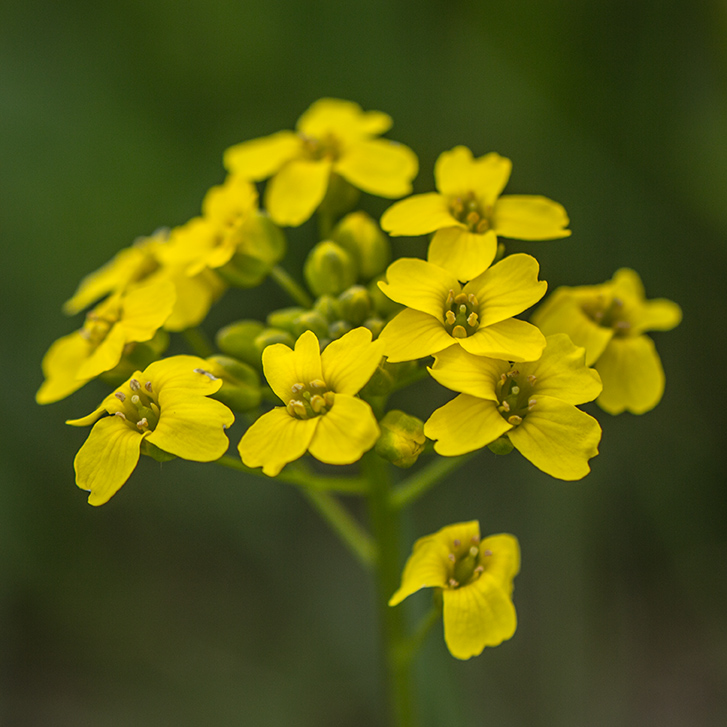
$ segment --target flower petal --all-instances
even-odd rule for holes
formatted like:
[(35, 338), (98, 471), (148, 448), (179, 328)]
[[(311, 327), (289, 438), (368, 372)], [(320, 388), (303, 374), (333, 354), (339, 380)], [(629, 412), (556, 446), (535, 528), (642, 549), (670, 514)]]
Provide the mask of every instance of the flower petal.
[(213, 378), (206, 374), (207, 362), (200, 357), (189, 355), (176, 355), (152, 363), (143, 371), (133, 376), (144, 385), (149, 381), (153, 391), (159, 393), (163, 391), (179, 391), (184, 394), (195, 396), (204, 396), (217, 392), (222, 385), (221, 379)]
[(81, 364), (76, 373), (77, 378), (86, 381), (114, 368), (121, 359), (126, 341), (126, 331), (120, 323), (115, 323), (104, 339)]
[(506, 195), (498, 199), (495, 205), (493, 213), (493, 226), (498, 236), (526, 240), (544, 240), (561, 238), (571, 236), (571, 230), (564, 229), (569, 223), (569, 219), (563, 206), (545, 197), (532, 195)]
[(538, 328), (522, 320), (511, 318), (488, 326), (480, 326), (475, 333), (471, 336), (457, 340), (463, 349), (474, 355), (519, 362), (537, 360), (541, 355), (547, 341)]
[(320, 345), (316, 336), (312, 331), (306, 331), (297, 339), (294, 351), (284, 344), (274, 344), (265, 348), (262, 355), (262, 361), (264, 373), (268, 382), (275, 393), (286, 405), (292, 397), (291, 387), (297, 383), (308, 384), (313, 380), (322, 379), (322, 371), (320, 351)]
[(381, 360), (383, 345), (380, 341), (372, 342), (372, 335), (369, 329), (359, 327), (347, 333), (339, 339), (332, 341), (325, 349), (321, 355), (322, 377), (330, 389), (337, 393), (349, 394), (353, 395), (359, 392), (372, 376)]
[(136, 467), (140, 454), (141, 443), (145, 435), (132, 429), (119, 418), (113, 416), (103, 418), (95, 424), (86, 441), (77, 454), (74, 461), (77, 486), (90, 492), (88, 503), (95, 506), (104, 504), (121, 488)]
[(642, 414), (654, 408), (662, 398), (665, 384), (665, 377), (660, 358), (651, 339), (646, 335), (632, 337), (614, 337), (595, 365), (603, 383), (603, 391), (597, 400), (598, 405), (610, 414), (615, 415), (627, 410), (635, 414)]
[(487, 206), (492, 204), (504, 188), (509, 178), (512, 165), (510, 160), (495, 153), (488, 154), (475, 160), (467, 147), (459, 146), (440, 155), (435, 165), (435, 178), (437, 189), (443, 194), (449, 196), (465, 196), (473, 191), (482, 205)]
[(378, 286), (390, 299), (415, 310), (424, 312), (443, 321), (446, 301), (451, 289), (455, 295), (462, 291), (457, 278), (446, 270), (429, 262), (413, 258), (400, 258), (391, 264), (386, 271), (386, 282), (379, 282)]
[(681, 322), (682, 316), (681, 308), (675, 303), (666, 299), (654, 299), (645, 301), (638, 320), (634, 322), (633, 331), (640, 333), (649, 330), (658, 330), (663, 331), (670, 330), (675, 327)]
[(418, 160), (413, 151), (403, 144), (383, 139), (373, 139), (355, 143), (347, 149), (333, 169), (356, 187), (368, 193), (389, 198), (397, 198), (411, 193), (412, 189), (411, 182), (418, 172)]
[(509, 594), (500, 584), (496, 578), (485, 572), (475, 581), (465, 586), (455, 589), (447, 589), (443, 591), (444, 617), (444, 638), (450, 653), (456, 658), (465, 660), (480, 654), (486, 646), (495, 646), (512, 637), (516, 629), (517, 621), (515, 609)]
[(435, 193), (418, 194), (396, 203), (387, 209), (381, 219), (381, 228), (395, 236), (414, 236), (426, 234), (441, 228), (453, 226), (463, 227), (464, 225), (456, 220), (450, 213), (446, 199), (442, 195)]
[(456, 456), (482, 448), (513, 428), (499, 413), (495, 402), (488, 401), (465, 394), (461, 394), (434, 412), (424, 425), (424, 432), (427, 437), (436, 441), (434, 447), (435, 451), (444, 456)]
[(91, 344), (77, 331), (57, 340), (52, 344), (43, 358), (41, 366), (45, 377), (44, 381), (36, 394), (36, 403), (41, 404), (46, 404), (61, 400), (85, 385), (89, 379), (78, 379), (77, 373), (83, 363), (88, 357), (91, 351)]
[(263, 473), (269, 476), (276, 476), (286, 464), (299, 458), (306, 452), (321, 418), (301, 420), (291, 416), (284, 407), (277, 407), (257, 419), (245, 433), (238, 445), (238, 451), (244, 464), (249, 467), (254, 468), (262, 466)]
[(335, 465), (350, 464), (359, 460), (363, 454), (374, 446), (380, 434), (379, 426), (369, 404), (362, 400), (346, 394), (336, 393), (334, 403), (328, 413), (318, 417), (318, 426), (308, 448), (311, 455), (322, 462)]
[(297, 226), (309, 219), (324, 198), (328, 185), (332, 163), (327, 160), (296, 159), (286, 163), (267, 185), (265, 192), (265, 205), (273, 221), (280, 226)]
[(507, 361), (472, 355), (464, 350), (461, 346), (452, 346), (435, 355), (434, 365), (428, 370), (434, 379), (447, 388), (473, 396), (490, 401), (498, 401), (496, 386), (502, 373), (506, 373), (510, 369)]
[(466, 281), (476, 277), (486, 270), (494, 259), (497, 251), (497, 237), (492, 229), (482, 234), (474, 233), (459, 227), (447, 227), (436, 231), (429, 245), (427, 259), (432, 263), (448, 270), (454, 274), (458, 280)]
[(325, 139), (329, 135), (346, 143), (363, 138), (384, 133), (390, 129), (393, 123), (391, 117), (381, 111), (372, 111), (364, 112), (358, 104), (350, 101), (332, 98), (322, 98), (313, 103), (299, 118), (296, 125), (297, 130), (306, 136), (321, 140)]
[(151, 284), (138, 285), (128, 289), (121, 300), (122, 310), (122, 315), (120, 323), (126, 335), (125, 343), (146, 341), (152, 338), (156, 332), (165, 322), (173, 310), (176, 298), (175, 287), (169, 280), (156, 280)]
[(303, 149), (303, 142), (297, 133), (290, 131), (281, 131), (271, 135), (243, 142), (230, 147), (224, 152), (223, 161), (225, 168), (230, 172), (252, 181), (259, 181), (265, 179), (274, 174), (287, 162), (301, 154)]
[(508, 593), (512, 593), (512, 582), (520, 569), (520, 550), (518, 540), (510, 534), (497, 534), (482, 539), (479, 546), (480, 554), (480, 563), (488, 574)]
[(448, 334), (443, 324), (428, 314), (409, 309), (405, 309), (395, 316), (386, 326), (380, 335), (378, 340), (383, 341), (383, 353), (391, 363), (413, 360), (429, 356), (455, 344), (457, 340)]
[(479, 324), (485, 326), (502, 321), (522, 312), (542, 298), (547, 289), (546, 281), (538, 281), (539, 265), (535, 258), (526, 254), (516, 254), (508, 256), (467, 284), (464, 293), (474, 293), (479, 302)]
[(587, 460), (597, 455), (602, 432), (597, 420), (573, 406), (553, 397), (536, 395), (536, 405), (524, 418), (522, 424), (510, 431), (508, 436), (515, 448), (538, 468), (556, 478), (569, 481), (581, 479), (591, 471)]

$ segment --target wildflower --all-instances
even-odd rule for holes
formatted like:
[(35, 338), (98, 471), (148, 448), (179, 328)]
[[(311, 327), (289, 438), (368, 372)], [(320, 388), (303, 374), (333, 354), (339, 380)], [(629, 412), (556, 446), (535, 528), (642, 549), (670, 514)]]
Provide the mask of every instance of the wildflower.
[(263, 415), (245, 433), (238, 446), (242, 461), (247, 467), (260, 467), (269, 476), (276, 476), (286, 464), (299, 458), (307, 451), (317, 459), (328, 464), (349, 464), (358, 460), (364, 452), (373, 447), (380, 433), (376, 419), (369, 405), (354, 396), (370, 379), (381, 358), (381, 343), (371, 341), (371, 332), (365, 328), (356, 328), (328, 345), (321, 355), (317, 337), (309, 330), (298, 338), (294, 350), (283, 344), (271, 345), (264, 349), (262, 357), (264, 373), (272, 389), (285, 405)]
[(623, 268), (616, 272), (612, 280), (601, 285), (558, 288), (533, 315), (533, 322), (540, 327), (545, 335), (558, 332), (567, 333), (575, 344), (586, 348), (586, 365), (594, 365), (603, 383), (603, 391), (596, 401), (607, 412), (614, 415), (627, 410), (635, 414), (642, 414), (654, 408), (662, 398), (665, 384), (664, 370), (652, 339), (644, 334), (649, 330), (669, 330), (680, 324), (682, 313), (678, 305), (666, 299), (646, 300), (643, 285), (637, 273), (631, 269)]
[(533, 257), (521, 253), (507, 257), (465, 285), (461, 286), (454, 274), (430, 262), (406, 258), (395, 261), (387, 270), (388, 283), (380, 282), (378, 287), (391, 299), (408, 307), (390, 321), (379, 337), (385, 343), (384, 352), (390, 362), (412, 360), (435, 354), (452, 346), (461, 347), (472, 354), (515, 361), (535, 360), (545, 347), (545, 340), (538, 329), (526, 322), (512, 318), (541, 299), (548, 284), (537, 279), (539, 265)]
[(59, 339), (53, 343), (43, 359), (42, 364), (45, 380), (36, 394), (36, 401), (42, 405), (63, 399), (97, 376), (116, 367), (119, 363), (127, 346), (131, 343), (149, 341), (170, 316), (175, 302), (175, 289), (169, 281), (156, 283), (136, 285), (129, 288), (124, 292), (112, 295), (87, 314), (83, 328)]
[(269, 136), (241, 143), (225, 151), (224, 162), (227, 170), (253, 181), (260, 181), (273, 176), (265, 191), (265, 207), (278, 225), (298, 226), (307, 220), (324, 199), (333, 175), (338, 175), (355, 187), (372, 194), (389, 198), (401, 197), (411, 192), (411, 182), (418, 170), (417, 158), (408, 147), (388, 140), (375, 138), (389, 129), (393, 122), (388, 115), (377, 111), (363, 112), (357, 103), (335, 99), (325, 98), (314, 103), (298, 120), (295, 131), (282, 131)]
[(421, 588), (432, 587), (441, 590), (443, 605), (444, 639), (450, 652), (455, 658), (464, 659), (479, 655), (486, 646), (496, 646), (513, 636), (517, 624), (515, 608), (512, 601), (513, 581), (520, 569), (520, 553), (517, 539), (510, 534), (498, 534), (481, 539), (478, 520), (448, 525), (433, 534), (418, 539), (404, 569), (401, 586), (388, 602), (393, 607)]
[(587, 461), (598, 453), (601, 430), (598, 421), (575, 407), (598, 397), (601, 391), (599, 374), (585, 366), (585, 350), (574, 345), (565, 334), (556, 334), (547, 338), (547, 345), (539, 361), (513, 364), (504, 361), (473, 356), (458, 347), (452, 347), (436, 355), (430, 374), (444, 386), (463, 393), (434, 412), (425, 424), (425, 436), (436, 440), (434, 447), (440, 455), (453, 456), (476, 450), (506, 436), (515, 448), (538, 468), (554, 477), (565, 480), (579, 480), (591, 470)]
[(565, 228), (569, 222), (566, 212), (560, 204), (541, 196), (523, 195), (500, 195), (510, 177), (511, 161), (493, 152), (475, 160), (467, 147), (459, 146), (440, 155), (434, 169), (436, 186), (439, 192), (416, 195), (396, 203), (386, 211), (381, 220), (382, 228), (393, 235), (420, 235), (436, 232), (429, 246), (428, 261), (449, 270), (461, 281), (470, 280), (484, 271), (496, 257), (498, 236), (526, 240), (544, 240), (566, 237), (572, 233)]
[(219, 389), (223, 382), (204, 370), (205, 360), (192, 356), (177, 356), (155, 362), (141, 372), (137, 371), (128, 381), (107, 397), (97, 409), (88, 416), (66, 422), (74, 426), (87, 426), (95, 423), (88, 438), (74, 460), (77, 486), (90, 492), (88, 502), (93, 505), (103, 505), (121, 488), (136, 467), (141, 452), (157, 450), (192, 461), (209, 462), (220, 458), (228, 448), (228, 440), (223, 430), (235, 421), (232, 412), (221, 403), (208, 397)]

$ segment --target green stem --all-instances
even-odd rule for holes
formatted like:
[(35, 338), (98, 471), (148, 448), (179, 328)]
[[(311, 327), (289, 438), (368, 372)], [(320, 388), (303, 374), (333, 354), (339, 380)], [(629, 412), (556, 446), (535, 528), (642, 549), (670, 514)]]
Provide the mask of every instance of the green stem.
[(215, 350), (206, 334), (199, 328), (188, 328), (182, 331), (182, 335), (194, 354), (203, 358), (213, 355)]
[(419, 381), (430, 377), (429, 373), (426, 366), (420, 366), (408, 375), (396, 380), (390, 393), (393, 393), (410, 385)]
[[(362, 477), (349, 477), (319, 476), (309, 470), (302, 464), (287, 466), (275, 479), (307, 489), (319, 492), (334, 492), (351, 495), (368, 494), (368, 484)], [(216, 463), (222, 466), (256, 476), (271, 479), (258, 468), (253, 469), (246, 466), (236, 457), (224, 454)]]
[(404, 615), (403, 609), (388, 607), (388, 601), (399, 585), (400, 571), (400, 558), (399, 535), (401, 531), (399, 514), (391, 507), (390, 493), (391, 489), (389, 465), (373, 452), (368, 452), (362, 459), (363, 470), (369, 481), (370, 487), (369, 503), (372, 528), (378, 554), (376, 569), (380, 615), (385, 647), (386, 670), (388, 677), (389, 697), (396, 727), (415, 727), (413, 694), (409, 660), (401, 659), (398, 655), (404, 651), (406, 641)]
[(391, 494), (390, 500), (392, 509), (397, 510), (411, 504), (440, 481), (448, 474), (461, 466), (474, 456), (474, 453), (453, 457), (438, 457), (401, 483)]
[(442, 609), (432, 606), (429, 612), (421, 619), (412, 635), (403, 643), (401, 648), (397, 655), (398, 659), (406, 664), (410, 663), (413, 658), (423, 643), (433, 626), (442, 619)]
[(371, 538), (362, 527), (338, 501), (328, 493), (302, 487), (301, 492), (309, 501), (315, 509), (349, 548), (352, 553), (366, 569), (371, 569), (376, 559), (376, 548)]
[(296, 303), (305, 308), (312, 308), (314, 302), (302, 286), (297, 283), (281, 266), (274, 266), (270, 272), (270, 276)]

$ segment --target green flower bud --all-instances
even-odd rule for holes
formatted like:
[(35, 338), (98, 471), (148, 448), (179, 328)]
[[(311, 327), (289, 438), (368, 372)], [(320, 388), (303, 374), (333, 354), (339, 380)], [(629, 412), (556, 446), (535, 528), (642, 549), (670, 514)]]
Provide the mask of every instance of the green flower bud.
[(319, 297), (315, 302), (313, 309), (325, 318), (328, 322), (332, 322), (341, 318), (339, 303), (334, 296), (327, 294)]
[(509, 438), (505, 434), (486, 446), (496, 455), (505, 455), (510, 453), (514, 448)]
[(386, 296), (380, 289), (377, 284), (380, 281), (385, 281), (385, 276), (379, 276), (370, 282), (367, 287), (368, 292), (371, 297), (373, 306), (375, 310), (382, 318), (386, 319), (394, 315), (404, 309), (404, 306), (393, 301)]
[(331, 234), (331, 239), (340, 245), (350, 253), (357, 265), (360, 280), (368, 281), (384, 272), (391, 260), (391, 246), (388, 238), (382, 231), (378, 225), (366, 212), (357, 211), (349, 214), (338, 223)]
[(260, 351), (255, 343), (255, 339), (266, 329), (265, 325), (259, 321), (249, 320), (241, 320), (226, 326), (219, 330), (215, 338), (216, 345), (223, 353), (257, 367), (260, 365)]
[(135, 371), (144, 369), (153, 362), (159, 359), (168, 347), (170, 338), (168, 332), (159, 329), (150, 341), (131, 343), (125, 346), (122, 358), (115, 368), (100, 375), (101, 380), (113, 387), (118, 387), (130, 378)]
[(261, 399), (260, 378), (258, 372), (250, 365), (228, 356), (216, 355), (206, 359), (207, 363), (206, 370), (211, 374), (222, 380), (222, 387), (211, 397), (216, 399), (235, 411), (247, 411), (260, 405)]
[(328, 336), (331, 340), (335, 340), (339, 338), (351, 330), (352, 330), (353, 326), (346, 321), (335, 321), (329, 325)]
[(368, 328), (372, 333), (373, 340), (377, 338), (385, 326), (385, 322), (381, 319), (377, 317), (370, 317), (363, 322), (364, 327)]
[(254, 287), (260, 284), (286, 252), (286, 239), (284, 234), (270, 219), (266, 213), (258, 211), (250, 215), (235, 229), (229, 233), (235, 240), (237, 251), (229, 262), (216, 270), (230, 285), (245, 288)]
[(317, 296), (328, 294), (337, 295), (355, 283), (357, 276), (357, 269), (354, 261), (350, 254), (339, 245), (331, 241), (322, 241), (311, 250), (304, 264), (304, 276), (311, 291)]
[(306, 331), (310, 330), (314, 332), (319, 339), (329, 336), (329, 325), (327, 320), (317, 311), (312, 310), (301, 313), (295, 320), (293, 333), (296, 338)]
[[(319, 207), (319, 215), (331, 220), (337, 219), (355, 207), (360, 197), (360, 191), (335, 172), (330, 175), (326, 194)], [(323, 234), (328, 234), (325, 230)]]
[(248, 362), (260, 369), (262, 365), (261, 356), (264, 349), (268, 346), (278, 343), (282, 343), (293, 349), (296, 341), (291, 334), (281, 329), (273, 328), (265, 328), (254, 340), (254, 346), (258, 356), (254, 362)]
[(351, 323), (354, 327), (360, 325), (370, 316), (372, 309), (372, 304), (371, 299), (365, 287), (358, 285), (351, 287), (342, 293), (338, 298), (342, 319)]
[(412, 466), (424, 449), (426, 438), (423, 431), (423, 421), (398, 410), (390, 410), (380, 422), (381, 435), (375, 446), (378, 455), (400, 468), (407, 468)]
[(302, 307), (288, 307), (271, 312), (266, 319), (268, 327), (281, 329), (290, 333), (296, 336), (296, 321), (302, 314), (307, 312), (307, 309)]

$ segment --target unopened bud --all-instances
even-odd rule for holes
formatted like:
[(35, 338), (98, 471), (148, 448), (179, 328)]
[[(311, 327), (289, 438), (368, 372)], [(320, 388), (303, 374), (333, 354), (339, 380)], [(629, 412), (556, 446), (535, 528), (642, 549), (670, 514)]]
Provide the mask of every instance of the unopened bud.
[(507, 436), (504, 435), (487, 445), (492, 452), (497, 455), (504, 455), (508, 454), (513, 450), (513, 446), (510, 440)]
[(316, 311), (310, 310), (298, 315), (294, 322), (293, 331), (294, 338), (298, 338), (303, 332), (310, 331), (314, 332), (319, 340), (325, 338), (329, 335), (329, 328), (328, 321)]
[(358, 267), (359, 278), (364, 281), (368, 281), (384, 272), (391, 259), (391, 246), (388, 238), (382, 231), (376, 222), (366, 213), (362, 211), (356, 211), (343, 218), (336, 226), (331, 235), (331, 239), (339, 244), (351, 254)]
[(336, 298), (331, 295), (327, 294), (319, 297), (315, 302), (313, 309), (326, 319), (329, 323), (334, 321), (340, 319), (340, 307)]
[(228, 356), (216, 355), (206, 359), (206, 368), (209, 373), (222, 380), (222, 387), (211, 396), (235, 411), (247, 411), (259, 406), (261, 399), (260, 378), (258, 372), (250, 365)]
[(241, 320), (226, 326), (219, 330), (215, 338), (216, 344), (220, 351), (227, 355), (256, 367), (260, 367), (260, 351), (255, 343), (256, 338), (266, 329), (265, 325), (259, 321), (249, 320)]
[(357, 285), (351, 287), (342, 293), (338, 299), (342, 319), (351, 323), (354, 327), (362, 324), (370, 315), (372, 311), (372, 301), (365, 287)]
[(317, 296), (328, 294), (337, 295), (354, 284), (357, 278), (357, 268), (354, 260), (350, 254), (337, 243), (328, 240), (319, 243), (311, 250), (304, 264), (304, 276), (311, 291)]
[(380, 422), (381, 435), (375, 446), (377, 454), (400, 468), (407, 468), (413, 465), (424, 449), (426, 438), (423, 431), (423, 422), (419, 419), (398, 410), (390, 410)]

